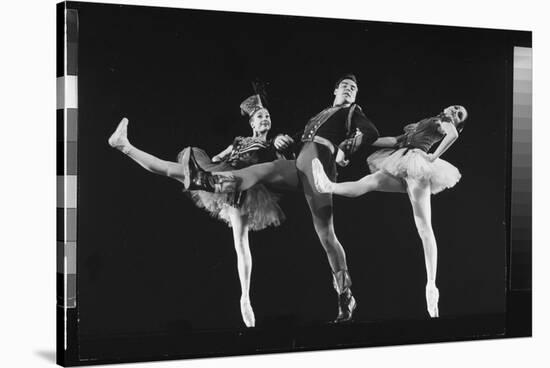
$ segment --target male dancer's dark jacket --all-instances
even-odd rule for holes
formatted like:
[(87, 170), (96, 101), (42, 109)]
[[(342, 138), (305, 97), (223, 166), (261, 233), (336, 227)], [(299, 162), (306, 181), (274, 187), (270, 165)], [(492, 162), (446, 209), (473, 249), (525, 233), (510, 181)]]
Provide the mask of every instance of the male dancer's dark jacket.
[(359, 105), (354, 104), (345, 107), (336, 106), (325, 109), (311, 119), (305, 127), (301, 139), (302, 142), (313, 141), (315, 136), (319, 136), (328, 139), (335, 147), (339, 147), (347, 157), (356, 152), (360, 146), (372, 144), (379, 136), (378, 131), (374, 125), (365, 115)]

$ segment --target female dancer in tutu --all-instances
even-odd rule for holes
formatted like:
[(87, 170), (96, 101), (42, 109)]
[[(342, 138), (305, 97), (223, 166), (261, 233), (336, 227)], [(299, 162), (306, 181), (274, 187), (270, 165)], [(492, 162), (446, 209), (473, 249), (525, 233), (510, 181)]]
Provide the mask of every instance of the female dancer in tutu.
[[(268, 110), (262, 106), (260, 95), (252, 95), (241, 104), (241, 112), (248, 115), (253, 135), (249, 137), (238, 137), (222, 152), (210, 159), (204, 151), (194, 147), (183, 150), (178, 156), (178, 162), (165, 161), (138, 149), (130, 143), (127, 137), (128, 120), (124, 117), (108, 141), (111, 146), (119, 150), (150, 172), (172, 178), (181, 182), (186, 180), (180, 160), (192, 149), (195, 158), (206, 171), (224, 171), (238, 169), (257, 163), (271, 161), (281, 158), (272, 141), (267, 141), (267, 135), (271, 127), (271, 120)], [(227, 193), (211, 193), (203, 191), (192, 191), (191, 196), (196, 204), (207, 211), (213, 216), (227, 223), (232, 228), (235, 248), (237, 255), (237, 263), (242, 293), (240, 303), (242, 318), (247, 327), (255, 327), (255, 318), (249, 296), (252, 261), (249, 245), (248, 231), (261, 230), (269, 226), (278, 226), (284, 219), (284, 215), (277, 203), (279, 197), (260, 184), (243, 192)], [(287, 145), (282, 141), (277, 143), (277, 147), (284, 149)]]
[[(406, 192), (412, 205), (415, 224), (423, 245), (427, 277), (426, 293), (427, 309), (430, 316), (434, 318), (439, 316), (438, 306), (439, 292), (436, 286), (437, 246), (431, 223), (430, 195), (454, 186), (459, 180), (461, 176), (457, 168), (445, 161), (439, 158), (457, 139), (467, 117), (467, 109), (458, 105), (446, 107), (439, 115), (405, 126), (403, 135), (396, 137), (383, 137), (374, 142), (372, 146), (389, 147), (373, 153), (367, 160), (372, 173), (355, 182), (333, 183), (326, 175), (322, 165), (317, 159), (312, 162), (316, 189), (322, 193), (332, 193), (348, 197), (356, 197), (371, 191), (396, 192)], [(438, 141), (442, 141), (433, 153), (428, 153), (431, 147)]]

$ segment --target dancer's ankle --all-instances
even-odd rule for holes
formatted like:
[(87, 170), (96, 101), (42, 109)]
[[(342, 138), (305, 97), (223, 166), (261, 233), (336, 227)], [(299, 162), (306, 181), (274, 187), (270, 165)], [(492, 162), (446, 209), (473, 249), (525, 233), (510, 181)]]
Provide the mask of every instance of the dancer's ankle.
[(129, 143), (125, 143), (125, 144), (115, 147), (120, 150), (123, 154), (128, 155), (130, 152), (134, 147)]

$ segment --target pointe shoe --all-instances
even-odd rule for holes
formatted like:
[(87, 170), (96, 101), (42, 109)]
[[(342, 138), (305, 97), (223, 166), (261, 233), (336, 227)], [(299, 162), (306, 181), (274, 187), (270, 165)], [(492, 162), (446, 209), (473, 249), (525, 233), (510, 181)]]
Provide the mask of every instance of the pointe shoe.
[(351, 279), (347, 270), (341, 270), (333, 274), (334, 287), (338, 294), (338, 314), (333, 323), (343, 323), (348, 322), (352, 320), (353, 313), (356, 308), (357, 304), (355, 298), (354, 298), (350, 289), (351, 285)]
[(438, 304), (439, 296), (439, 292), (438, 288), (434, 285), (427, 285), (426, 288), (426, 294), (427, 310), (431, 318), (438, 318), (439, 316)]
[(248, 328), (255, 327), (255, 316), (251, 305), (249, 300), (247, 299), (241, 299), (240, 303), (241, 313), (243, 321)]
[(111, 147), (118, 149), (125, 153), (129, 150), (130, 143), (127, 137), (127, 132), (128, 120), (127, 118), (123, 118), (118, 125), (116, 129), (109, 138), (108, 142)]
[(321, 163), (316, 157), (312, 161), (312, 170), (314, 179), (314, 183), (316, 188), (318, 192), (323, 193), (332, 193), (333, 189), (332, 188), (332, 184), (333, 184), (327, 176)]

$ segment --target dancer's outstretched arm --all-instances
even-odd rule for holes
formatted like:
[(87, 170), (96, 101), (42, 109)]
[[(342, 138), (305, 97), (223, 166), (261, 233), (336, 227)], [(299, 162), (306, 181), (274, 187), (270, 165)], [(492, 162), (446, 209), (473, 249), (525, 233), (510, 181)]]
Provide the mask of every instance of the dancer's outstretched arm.
[(446, 122), (442, 122), (440, 131), (445, 135), (444, 139), (443, 139), (434, 153), (428, 155), (432, 162), (433, 161), (440, 157), (444, 152), (448, 150), (453, 143), (458, 139), (459, 134), (454, 125)]
[[(378, 147), (391, 148), (395, 147), (397, 145), (398, 141), (397, 137), (381, 137), (372, 143), (372, 146)], [(345, 157), (345, 153), (339, 148), (338, 147), (338, 152), (336, 158), (336, 162), (339, 166), (344, 167), (348, 165), (350, 161)]]
[(221, 152), (213, 157), (212, 157), (211, 161), (214, 162), (220, 162), (226, 158), (232, 151), (233, 149), (233, 145), (229, 145), (226, 149)]
[(381, 137), (376, 140), (376, 141), (372, 143), (372, 146), (379, 147), (384, 147), (391, 148), (396, 146), (398, 141), (397, 142), (397, 137)]

